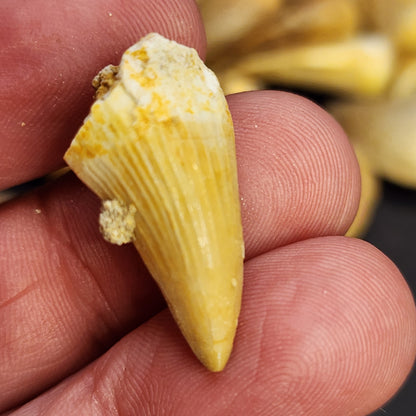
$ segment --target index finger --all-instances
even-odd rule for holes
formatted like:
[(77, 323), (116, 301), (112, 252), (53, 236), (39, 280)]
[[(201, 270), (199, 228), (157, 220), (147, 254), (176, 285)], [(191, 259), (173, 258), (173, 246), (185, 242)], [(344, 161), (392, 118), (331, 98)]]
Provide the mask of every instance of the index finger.
[(59, 2), (46, 2), (42, 0), (24, 1), (17, 8), (13, 0), (2, 0), (0, 4), (1, 19), (0, 36), (5, 45), (0, 49), (0, 60), (8, 64), (0, 67), (0, 123), (1, 152), (0, 157), (0, 190), (44, 175), (62, 166), (62, 155), (85, 117), (92, 102), (93, 91), (91, 87), (91, 81), (98, 71), (110, 63), (117, 64), (123, 51), (147, 33), (154, 31), (188, 46), (194, 47), (203, 56), (205, 51), (205, 36), (198, 10), (193, 0), (89, 0), (63, 0)]

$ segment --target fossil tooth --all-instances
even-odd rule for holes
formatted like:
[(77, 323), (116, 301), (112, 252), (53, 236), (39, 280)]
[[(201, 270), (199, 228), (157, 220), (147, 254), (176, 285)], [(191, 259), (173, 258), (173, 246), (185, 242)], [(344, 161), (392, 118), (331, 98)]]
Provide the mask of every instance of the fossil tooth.
[(392, 76), (395, 59), (393, 46), (387, 37), (380, 35), (362, 35), (340, 41), (296, 46), (290, 46), (254, 53), (241, 60), (236, 68), (240, 70), (242, 75), (251, 76), (258, 76), (265, 80), (289, 86), (293, 85), (319, 91), (330, 91), (350, 96), (363, 97), (372, 97), (381, 95), (385, 90)]
[(359, 22), (359, 8), (354, 0), (313, 0), (285, 2), (276, 14), (269, 13), (268, 18), (261, 25), (257, 25), (257, 31), (253, 31), (241, 41), (244, 52), (248, 50), (253, 53), (257, 50), (273, 49), (277, 47), (283, 47), (291, 45), (308, 44), (345, 39), (357, 33)]
[(416, 189), (416, 95), (401, 98), (373, 100), (368, 102), (334, 102), (329, 107), (330, 112), (341, 124), (353, 142), (354, 146), (359, 146), (361, 151), (364, 152), (374, 173), (379, 176), (404, 187)]
[(246, 91), (251, 91), (263, 89), (265, 88), (265, 86), (261, 79), (257, 77), (252, 77), (243, 75), (238, 71), (231, 69), (229, 70), (216, 72), (222, 88), (226, 94), (232, 94), (241, 92)]
[(226, 54), (230, 51), (228, 47), (240, 39), (240, 37), (248, 34), (261, 23), (264, 19), (278, 11), (283, 3), (283, 0), (200, 0), (198, 2), (199, 6), (206, 30), (209, 49), (208, 53), (210, 54), (222, 52), (227, 49)]
[(351, 237), (355, 237), (360, 238), (364, 236), (370, 227), (374, 213), (380, 202), (382, 194), (382, 181), (374, 172), (369, 158), (363, 150), (358, 142), (353, 141), (355, 153), (359, 164), (361, 177), (361, 193), (359, 207), (353, 222), (349, 228), (345, 235)]
[(389, 93), (388, 91), (388, 96), (393, 99), (405, 98), (416, 94), (416, 56), (412, 56), (402, 57), (399, 61), (396, 69), (396, 73), (394, 78), (391, 83)]
[(362, 0), (359, 5), (363, 8), (364, 16), (376, 30), (387, 34), (393, 41), (398, 49), (403, 52), (412, 53), (416, 52), (416, 0)]
[(207, 368), (213, 371), (222, 371), (230, 355), (240, 310), (244, 251), (238, 190), (233, 125), (224, 95), (215, 76), (203, 63), (194, 50), (154, 33), (148, 35), (125, 52), (118, 67), (109, 67), (103, 70), (95, 81), (99, 94), (89, 114), (66, 153), (64, 158), (75, 174), (104, 201), (99, 223), (103, 233), (110, 242), (119, 244), (132, 240), (163, 294), (176, 321), (194, 353)]

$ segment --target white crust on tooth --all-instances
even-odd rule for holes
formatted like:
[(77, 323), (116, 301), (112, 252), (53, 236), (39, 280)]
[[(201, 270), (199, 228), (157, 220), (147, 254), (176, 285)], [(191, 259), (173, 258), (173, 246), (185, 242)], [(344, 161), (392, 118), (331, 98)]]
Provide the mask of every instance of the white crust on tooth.
[[(209, 112), (219, 107), (215, 103), (219, 100), (224, 101), (224, 94), (214, 73), (202, 63), (195, 49), (189, 48), (167, 39), (156, 33), (152, 33), (131, 47), (124, 54), (120, 66), (119, 78), (126, 91), (136, 102), (139, 107), (147, 107), (155, 96), (163, 97), (165, 103), (169, 109), (169, 114), (183, 119), (186, 114), (193, 116), (193, 109), (197, 108), (200, 117), (204, 110)], [(192, 94), (188, 93), (192, 89)]]
[(102, 202), (102, 210), (99, 217), (100, 230), (105, 240), (111, 243), (119, 245), (125, 244), (134, 241), (134, 231), (136, 225), (134, 216), (136, 212), (136, 208), (132, 203), (128, 206), (117, 200), (107, 200)]

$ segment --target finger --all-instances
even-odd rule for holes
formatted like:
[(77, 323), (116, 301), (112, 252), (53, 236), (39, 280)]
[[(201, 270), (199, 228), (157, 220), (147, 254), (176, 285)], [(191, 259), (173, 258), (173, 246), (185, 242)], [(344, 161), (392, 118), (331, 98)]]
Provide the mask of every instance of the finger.
[[(5, 336), (0, 339), (0, 346), (10, 357), (0, 373), (0, 383), (5, 403), (13, 403), (38, 392), (97, 356), (117, 339), (156, 312), (163, 305), (159, 293), (139, 262), (133, 247), (114, 247), (104, 242), (98, 232), (97, 221), (99, 201), (71, 176), (40, 192), (5, 206), (0, 213), (2, 247), (9, 247), (9, 254), (2, 259), (3, 269), (1, 319)], [(243, 224), (248, 258), (287, 242), (308, 236), (343, 232), (351, 218), (357, 201), (352, 197), (350, 188), (358, 183), (355, 160), (342, 133), (322, 110), (305, 100), (287, 94), (259, 93), (231, 97), (230, 102), (236, 127), (241, 193), (243, 197)], [(309, 124), (304, 124), (305, 131), (285, 131), (280, 125), (299, 124), (304, 117), (309, 117)], [(285, 179), (287, 166), (296, 166), (296, 180)], [(275, 156), (281, 152), (285, 154), (285, 163), (275, 163)], [(253, 212), (261, 219), (258, 224), (260, 233), (255, 226)], [(313, 115), (297, 115), (296, 111), (311, 111)], [(330, 214), (329, 221), (323, 223), (321, 216)], [(322, 185), (308, 186), (312, 180)], [(322, 168), (326, 163), (331, 167), (329, 171)], [(346, 204), (338, 211), (339, 201)], [(287, 192), (292, 196), (284, 203)], [(249, 121), (255, 118), (257, 127)], [(21, 322), (17, 328), (12, 322)], [(257, 198), (249, 200), (252, 193)], [(243, 103), (247, 96), (247, 108)], [(292, 210), (300, 214), (294, 217)]]
[(11, 0), (1, 0), (0, 5), (1, 18), (0, 35), (3, 44), (0, 50), (0, 59), (8, 65), (2, 65), (0, 81), (0, 134), (2, 151), (0, 157), (0, 190), (45, 174), (63, 165), (62, 156), (86, 115), (93, 96), (91, 81), (98, 71), (110, 63), (117, 64), (123, 51), (149, 32), (156, 31), (183, 44), (194, 47), (203, 55), (205, 46), (204, 32), (195, 3), (191, 0), (127, 0), (89, 0), (63, 0), (59, 2), (46, 2), (42, 0), (24, 1), (18, 6)]
[(0, 260), (1, 275), (0, 284), (0, 356), (9, 358), (0, 361), (0, 410), (12, 406), (19, 400), (44, 389), (90, 361), (129, 331), (162, 309), (165, 305), (160, 294), (132, 246), (119, 247), (107, 244), (99, 234), (97, 218), (99, 207), (96, 197), (72, 177), (63, 180), (47, 197), (48, 190), (32, 195), (20, 204), (10, 204), (3, 212), (6, 221), (0, 224), (1, 243)]
[(344, 234), (350, 226), (358, 206), (360, 191), (360, 177), (357, 162), (347, 138), (337, 122), (327, 113), (310, 101), (296, 95), (271, 91), (239, 94), (229, 97), (230, 110), (233, 114), (237, 140), (237, 150), (241, 204), (248, 257), (256, 255), (288, 243), (320, 235)]
[(158, 414), (183, 415), (199, 414), (204, 408), (204, 415), (270, 414), (343, 416), (347, 414), (366, 415), (378, 408), (395, 393), (410, 371), (416, 352), (416, 312), (410, 291), (395, 266), (376, 249), (363, 242), (342, 237), (329, 237), (304, 241), (267, 253), (248, 262), (246, 269), (246, 285), (240, 323), (232, 357), (224, 372), (215, 374), (207, 371), (195, 359), (167, 313), (162, 313), (129, 335), (93, 364), (16, 412), (15, 416), (38, 413), (53, 414), (133, 414), (137, 415)]

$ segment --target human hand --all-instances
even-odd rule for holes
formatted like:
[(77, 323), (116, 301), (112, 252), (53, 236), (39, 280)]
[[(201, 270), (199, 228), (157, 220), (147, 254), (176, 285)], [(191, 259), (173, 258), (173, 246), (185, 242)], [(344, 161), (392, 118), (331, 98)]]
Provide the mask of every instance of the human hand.
[[(15, 415), (216, 415), (366, 415), (387, 401), (402, 384), (412, 365), (416, 349), (416, 313), (411, 293), (398, 270), (386, 257), (367, 243), (342, 237), (353, 218), (359, 199), (359, 170), (348, 141), (334, 120), (310, 101), (290, 94), (273, 91), (230, 95), (229, 103), (235, 125), (246, 254), (244, 295), (239, 327), (230, 361), (223, 373), (210, 373), (196, 360), (174, 323), (158, 291), (132, 246), (116, 247), (103, 241), (96, 226), (100, 201), (71, 174), (50, 185), (0, 207), (0, 411)], [(90, 1), (76, 0), (53, 3), (33, 0), (17, 7), (13, 1), (4, 0), (0, 3), (1, 37), (7, 45), (2, 50), (1, 105), (2, 151), (0, 157), (0, 190), (60, 168), (64, 152), (91, 105), (90, 79), (106, 64), (117, 63), (122, 52), (148, 32), (155, 31), (204, 52), (203, 29), (191, 0)]]

